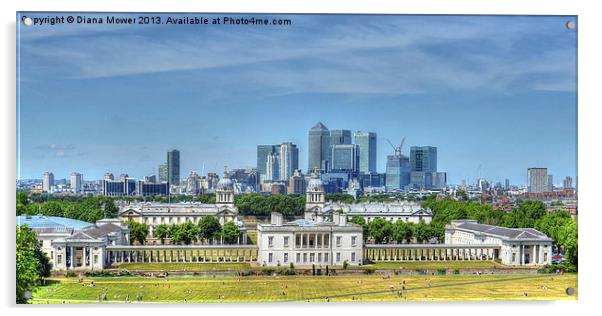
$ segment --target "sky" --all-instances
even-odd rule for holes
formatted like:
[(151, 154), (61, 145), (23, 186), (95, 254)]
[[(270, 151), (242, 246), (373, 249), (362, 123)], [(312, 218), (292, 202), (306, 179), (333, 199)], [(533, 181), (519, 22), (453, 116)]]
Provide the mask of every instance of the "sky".
[[(448, 183), (457, 184), (463, 179), (473, 184), (479, 176), (501, 182), (508, 177), (513, 184), (525, 184), (528, 167), (547, 167), (557, 185), (564, 177), (577, 175), (577, 29), (566, 28), (567, 21), (578, 22), (575, 16), (275, 15), (245, 15), (231, 17), (259, 17), (291, 19), (291, 25), (136, 25), (78, 24), (18, 26), (17, 31), (17, 179), (41, 178), (44, 171), (52, 171), (57, 179), (66, 178), (74, 171), (83, 173), (85, 180), (101, 179), (104, 172), (125, 173), (136, 178), (158, 173), (158, 164), (165, 162), (168, 149), (181, 150), (181, 178), (192, 172), (220, 172), (225, 164), (230, 168), (256, 167), (256, 145), (293, 141), (300, 149), (300, 168), (307, 169), (308, 130), (319, 121), (329, 128), (377, 132), (377, 170), (385, 171), (386, 157), (394, 152), (387, 140), (397, 144), (405, 137), (404, 152), (408, 156), (410, 146), (437, 146), (439, 171), (448, 172)], [(169, 17), (221, 17), (225, 14), (162, 14), (162, 22)], [(47, 13), (21, 13), (29, 17), (55, 16)], [(86, 13), (81, 15), (106, 18), (107, 14)], [(118, 15), (136, 17), (142, 14)]]

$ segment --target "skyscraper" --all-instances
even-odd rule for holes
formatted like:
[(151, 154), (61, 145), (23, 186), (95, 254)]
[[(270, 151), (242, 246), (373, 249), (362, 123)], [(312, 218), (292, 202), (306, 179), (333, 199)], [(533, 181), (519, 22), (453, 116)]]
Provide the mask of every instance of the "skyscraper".
[(547, 176), (547, 192), (552, 192), (554, 191), (553, 180), (553, 175), (549, 174)]
[(351, 135), (351, 131), (349, 130), (344, 130), (338, 129), (336, 130), (332, 129), (334, 130), (330, 130), (330, 146), (338, 145), (343, 144), (351, 144), (352, 142)]
[(266, 171), (265, 180), (270, 181), (278, 181), (280, 178), (279, 172), (280, 170), (280, 161), (279, 154), (275, 153), (271, 153), (267, 155), (266, 164)]
[(509, 179), (505, 179), (504, 189), (507, 190), (511, 189), (510, 188), (510, 181)]
[(528, 168), (528, 192), (537, 193), (546, 192), (548, 189), (548, 181), (547, 168)]
[(410, 150), (410, 155), (411, 171), (426, 172), (437, 172), (437, 148), (432, 146), (412, 146)]
[(572, 181), (572, 177), (568, 176), (563, 180), (563, 189), (568, 190), (566, 189), (571, 189), (573, 188)]
[(176, 149), (167, 152), (167, 167), (168, 183), (171, 185), (180, 185), (180, 152)]
[(310, 172), (314, 169), (322, 170), (327, 171), (329, 167), (329, 158), (330, 134), (328, 128), (319, 121), (316, 125), (309, 130), (309, 135), (308, 162), (308, 168)]
[(431, 189), (435, 184), (439, 189), (446, 185), (446, 175), (437, 173), (437, 148), (432, 146), (412, 146), (410, 149), (410, 161), (411, 169), (410, 182), (412, 187), (418, 189)]
[(331, 166), (330, 170), (337, 172), (357, 172), (359, 168), (359, 150), (357, 145), (349, 144), (336, 144), (331, 146), (332, 150), (332, 154), (331, 155), (332, 159)]
[(262, 176), (265, 177), (267, 173), (266, 169), (267, 163), (267, 158), (269, 154), (280, 153), (280, 145), (257, 145), (257, 172), (259, 175), (260, 180)]
[(43, 179), (42, 188), (43, 192), (46, 192), (51, 193), (52, 189), (52, 188), (54, 185), (54, 176), (52, 172), (45, 172), (43, 175)]
[(164, 182), (168, 182), (168, 165), (167, 163), (163, 163), (159, 165), (158, 175), (159, 173), (159, 182), (163, 183)]
[(279, 171), (279, 179), (283, 181), (288, 181), (293, 174), (294, 170), (298, 169), (298, 157), (299, 153), (298, 149), (294, 143), (288, 142), (287, 143), (283, 143), (278, 147), (280, 148), (279, 153), (280, 158)]
[(71, 190), (75, 193), (79, 193), (82, 192), (83, 186), (83, 177), (81, 173), (73, 172), (70, 176), (70, 186)]
[(406, 186), (410, 184), (410, 163), (409, 158), (403, 155), (400, 150), (396, 150), (395, 155), (388, 155), (387, 158), (386, 170), (385, 185), (387, 191), (401, 190), (405, 189)]
[(377, 143), (376, 139), (377, 137), (376, 133), (371, 132), (357, 131), (354, 134), (355, 144), (359, 146), (359, 171), (363, 173), (372, 173), (376, 172), (377, 150)]

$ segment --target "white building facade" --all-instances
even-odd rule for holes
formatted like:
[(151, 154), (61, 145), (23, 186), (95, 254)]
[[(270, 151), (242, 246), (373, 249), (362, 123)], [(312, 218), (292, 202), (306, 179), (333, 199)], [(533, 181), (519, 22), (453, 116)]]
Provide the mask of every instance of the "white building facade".
[(502, 264), (516, 266), (533, 266), (551, 264), (552, 250), (552, 240), (544, 234), (532, 228), (509, 228), (480, 224), (473, 220), (455, 220), (445, 227), (445, 244), (452, 245), (466, 245), (491, 244), (500, 246), (499, 253), (495, 256), (500, 259)]
[(333, 214), (341, 212), (350, 220), (355, 216), (362, 217), (367, 223), (379, 217), (393, 223), (399, 220), (406, 222), (419, 223), (421, 220), (428, 224), (432, 219), (432, 212), (428, 209), (423, 208), (419, 203), (407, 201), (397, 201), (385, 203), (378, 203), (374, 202), (349, 204), (337, 202), (326, 202), (324, 188), (321, 180), (314, 174), (308, 183), (306, 194), (305, 219), (319, 222), (328, 220), (332, 218)]
[(282, 215), (278, 213), (272, 213), (271, 223), (258, 225), (257, 232), (258, 254), (258, 264), (262, 266), (288, 266), (292, 263), (296, 266), (342, 266), (345, 262), (351, 266), (361, 265), (363, 261), (363, 238), (361, 226), (347, 223), (345, 216), (335, 216), (334, 222), (319, 222), (308, 220), (298, 220), (291, 222), (283, 223)]

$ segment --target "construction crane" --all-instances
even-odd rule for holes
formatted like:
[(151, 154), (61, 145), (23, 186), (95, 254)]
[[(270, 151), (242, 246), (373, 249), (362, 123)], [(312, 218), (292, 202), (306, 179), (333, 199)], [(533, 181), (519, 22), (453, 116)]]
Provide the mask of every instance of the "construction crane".
[(399, 147), (395, 147), (392, 142), (388, 139), (386, 139), (387, 141), (394, 150), (396, 156), (402, 156), (402, 150), (404, 142), (406, 137), (404, 136), (401, 142)]

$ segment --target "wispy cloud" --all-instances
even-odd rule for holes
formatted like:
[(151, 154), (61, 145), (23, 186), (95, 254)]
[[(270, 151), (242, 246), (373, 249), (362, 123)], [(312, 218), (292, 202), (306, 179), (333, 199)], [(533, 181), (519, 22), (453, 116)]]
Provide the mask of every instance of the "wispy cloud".
[[(150, 32), (148, 28), (106, 34), (97, 30), (63, 35), (60, 39), (39, 37), (24, 38), (22, 52), (41, 65), (34, 75), (67, 79), (89, 79), (185, 71), (225, 70), (222, 75), (212, 74), (226, 84), (237, 86), (251, 82), (269, 94), (320, 93), (379, 93), (388, 94), (420, 93), (442, 89), (509, 89), (522, 85), (523, 89), (539, 90), (546, 87), (564, 91), (574, 91), (575, 68), (573, 64), (575, 48), (561, 45), (549, 47), (538, 46), (537, 39), (544, 37), (548, 42), (552, 36), (548, 28), (550, 22), (539, 24), (527, 18), (443, 17), (363, 17), (293, 16), (293, 26), (283, 28), (221, 27)], [(33, 76), (34, 72), (22, 71), (24, 76)]]

